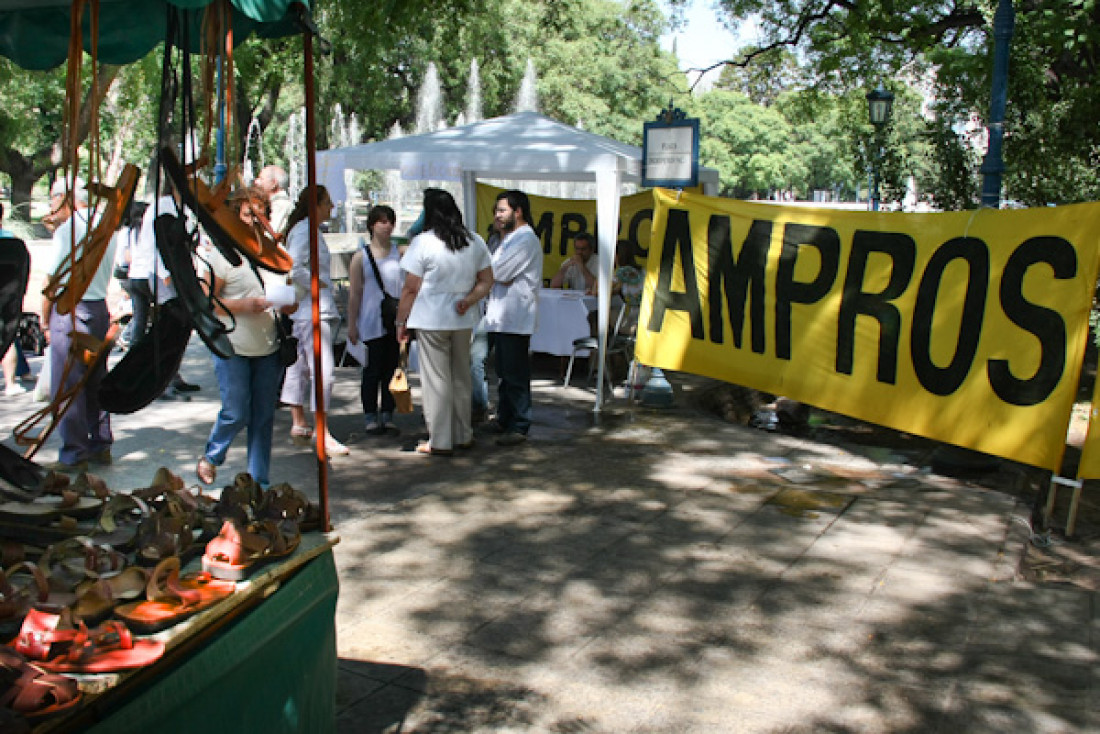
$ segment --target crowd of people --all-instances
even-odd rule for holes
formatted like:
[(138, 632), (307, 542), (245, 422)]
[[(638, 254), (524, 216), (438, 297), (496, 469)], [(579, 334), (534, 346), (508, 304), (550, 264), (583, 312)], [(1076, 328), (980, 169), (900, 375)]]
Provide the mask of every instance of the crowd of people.
[[(502, 447), (525, 442), (531, 425), (531, 337), (537, 325), (538, 291), (543, 284), (543, 251), (533, 228), (529, 198), (519, 190), (505, 191), (497, 199), (487, 241), (467, 226), (452, 195), (434, 187), (424, 192), (422, 215), (404, 249), (394, 242), (397, 213), (386, 205), (374, 206), (367, 217), (367, 234), (350, 260), (347, 318), (347, 343), (362, 350), (360, 396), (367, 435), (397, 434), (390, 381), (414, 338), (418, 346), (424, 420), (429, 435), (415, 450), (427, 456), (449, 456), (474, 445), (474, 426), (483, 422)], [(293, 264), (286, 276), (258, 268), (246, 256), (235, 266), (190, 223), (200, 240), (193, 265), (217, 318), (226, 327), (232, 355), (211, 354), (222, 404), (194, 469), (200, 482), (213, 485), (237, 434), (246, 432), (247, 470), (262, 487), (270, 483), (275, 410), (284, 405), (291, 412), (290, 440), (311, 446), (319, 400), (327, 411), (332, 393), (334, 367), (333, 338), (340, 322), (331, 274), (331, 255), (322, 232), (316, 232), (320, 319), (320, 362), (315, 363), (308, 189), (293, 203), (287, 191), (287, 175), (276, 166), (267, 166), (251, 184), (235, 189), (225, 204), (250, 230), (270, 232)], [(41, 316), (48, 338), (51, 395), (83, 382), (83, 388), (57, 424), (61, 445), (53, 470), (73, 472), (112, 462), (111, 416), (98, 404), (97, 387), (107, 373), (107, 361), (67, 363), (70, 342), (81, 333), (105, 341), (113, 320), (107, 301), (108, 282), (114, 276), (128, 297), (130, 318), (117, 337), (120, 349), (134, 348), (147, 336), (161, 306), (177, 296), (176, 286), (156, 247), (157, 216), (184, 211), (178, 192), (166, 185), (154, 203), (133, 202), (73, 314), (58, 314), (49, 298), (43, 298)], [(78, 179), (61, 178), (52, 187), (50, 223), (54, 226), (51, 274), (97, 221), (88, 206), (88, 188)], [(555, 278), (560, 286), (596, 287), (586, 260), (596, 261), (592, 237), (578, 237), (577, 253)], [(489, 420), (485, 362), (492, 351), (499, 388), (495, 419)], [(189, 400), (187, 393), (200, 389), (176, 374), (161, 399)], [(330, 220), (334, 203), (323, 186), (315, 187), (319, 223)], [(287, 366), (279, 346), (288, 333), (297, 339), (297, 359)], [(323, 441), (327, 456), (350, 453), (327, 429)], [(270, 296), (278, 286), (295, 295), (284, 301)], [(6, 380), (17, 372), (6, 355), (3, 366)]]

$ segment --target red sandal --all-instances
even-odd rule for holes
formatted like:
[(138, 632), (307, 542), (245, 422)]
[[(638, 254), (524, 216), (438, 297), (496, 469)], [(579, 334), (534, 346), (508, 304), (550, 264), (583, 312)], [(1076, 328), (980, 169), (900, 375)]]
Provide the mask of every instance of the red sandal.
[(296, 522), (289, 520), (278, 521), (270, 519), (243, 525), (233, 520), (226, 520), (219, 535), (208, 543), (203, 558), (203, 569), (217, 579), (242, 580), (257, 562), (283, 557), (293, 553), (300, 543), (300, 531)]
[(119, 621), (112, 621), (91, 630), (81, 621), (72, 626), (71, 616), (64, 611), (58, 614), (32, 609), (27, 615), (19, 634), (10, 644), (15, 651), (34, 661), (36, 665), (47, 671), (89, 673), (110, 672), (147, 666), (163, 656), (164, 642), (151, 640), (135, 640), (127, 627)]

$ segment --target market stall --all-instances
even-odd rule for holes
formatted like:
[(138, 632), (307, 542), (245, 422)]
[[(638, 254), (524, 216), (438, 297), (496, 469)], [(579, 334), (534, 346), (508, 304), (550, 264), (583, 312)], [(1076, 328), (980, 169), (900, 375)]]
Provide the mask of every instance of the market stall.
[[(304, 494), (282, 484), (265, 490), (241, 474), (217, 498), (187, 490), (180, 479), (166, 472), (142, 488), (109, 488), (85, 473), (75, 479), (42, 471), (32, 462), (0, 444), (0, 538), (5, 542), (5, 573), (0, 574), (0, 630), (8, 643), (0, 648), (0, 730), (25, 731), (325, 731), (334, 729), (336, 671), (334, 612), (338, 592), (332, 548), (338, 539), (330, 533), (324, 441), (317, 441), (318, 502), (307, 500)], [(304, 33), (310, 190), (314, 189), (312, 40), (315, 33), (306, 0), (0, 0), (0, 54), (27, 69), (49, 69), (69, 60), (66, 121), (77, 119), (83, 50), (88, 48), (93, 64), (129, 64), (166, 40), (166, 62), (171, 47), (200, 53), (216, 27), (214, 64), (232, 80), (232, 48), (253, 34), (259, 38)], [(182, 171), (192, 179), (184, 187), (184, 204), (196, 212), (207, 231), (225, 224), (215, 192), (205, 191), (194, 170)], [(272, 253), (253, 249), (232, 234), (217, 244), (230, 255), (262, 260)], [(68, 135), (65, 179), (75, 181), (78, 135)], [(79, 259), (75, 241), (71, 252), (70, 290), (81, 287), (77, 276), (89, 267)], [(318, 276), (312, 272), (313, 329), (319, 329)], [(118, 186), (110, 205), (124, 210), (133, 191)], [(93, 253), (94, 232), (88, 235), (79, 257)], [(316, 226), (311, 227), (311, 262), (316, 263)], [(314, 226), (318, 220), (315, 195), (308, 208)], [(90, 352), (109, 350), (111, 336)], [(180, 151), (181, 164), (190, 163), (186, 144)], [(318, 435), (324, 437), (323, 411), (318, 414)], [(58, 409), (52, 406), (46, 418), (56, 421)]]

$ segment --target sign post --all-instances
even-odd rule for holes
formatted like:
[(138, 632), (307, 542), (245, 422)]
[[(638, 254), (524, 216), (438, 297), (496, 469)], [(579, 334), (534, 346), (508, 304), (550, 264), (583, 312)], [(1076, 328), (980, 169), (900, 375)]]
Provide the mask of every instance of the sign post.
[(699, 118), (687, 118), (682, 110), (673, 107), (670, 99), (669, 106), (659, 114), (656, 121), (644, 123), (642, 186), (648, 188), (661, 187), (679, 189), (693, 187), (698, 184), (699, 136)]

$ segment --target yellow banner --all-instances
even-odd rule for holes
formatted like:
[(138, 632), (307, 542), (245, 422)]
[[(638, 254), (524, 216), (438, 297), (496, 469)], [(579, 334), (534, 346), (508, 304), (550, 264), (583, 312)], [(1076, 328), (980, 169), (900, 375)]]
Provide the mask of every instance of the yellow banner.
[(637, 357), (645, 364), (703, 375), (781, 395), (859, 419), (1057, 471), (1082, 364), (1090, 307), (1097, 278), (1100, 203), (1031, 210), (985, 210), (936, 214), (868, 213), (777, 206), (656, 190), (651, 250), (638, 328)]
[(1078, 467), (1077, 477), (1083, 479), (1093, 479), (1100, 478), (1100, 380), (1095, 380), (1089, 417), (1087, 434), (1082, 448), (1082, 452)]
[[(534, 222), (532, 226), (543, 245), (544, 257), (543, 270), (547, 281), (571, 255), (573, 238), (581, 232), (596, 233), (596, 201), (552, 198), (529, 194)], [(618, 229), (618, 242), (630, 244), (636, 264), (643, 267), (648, 256), (653, 208), (653, 196), (649, 191), (620, 198), (620, 219)], [(496, 196), (505, 189), (477, 183), (477, 230), (482, 237), (488, 237), (488, 229), (492, 222)]]

